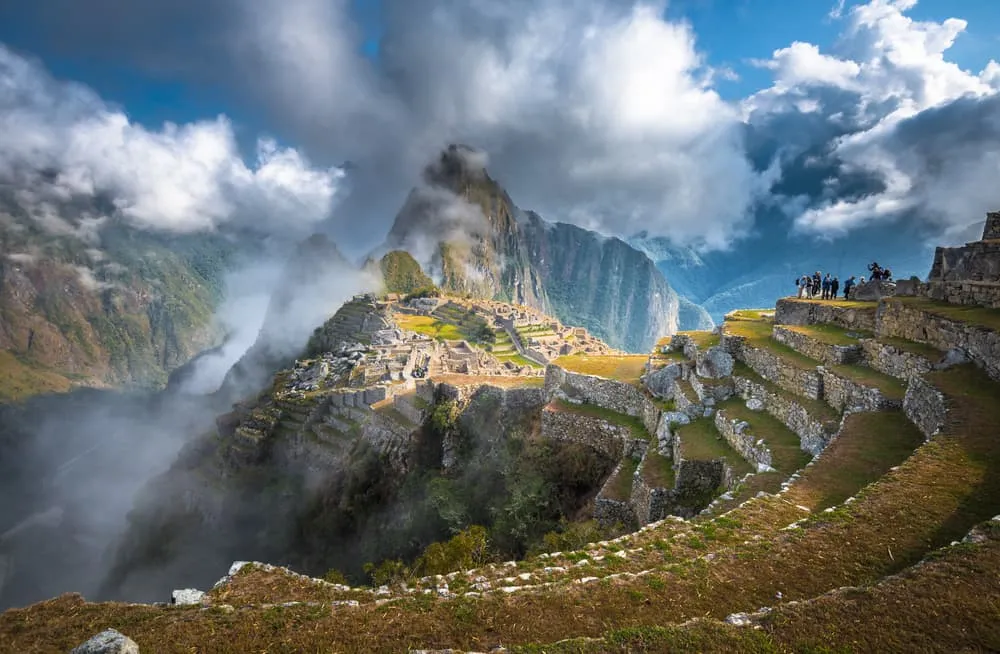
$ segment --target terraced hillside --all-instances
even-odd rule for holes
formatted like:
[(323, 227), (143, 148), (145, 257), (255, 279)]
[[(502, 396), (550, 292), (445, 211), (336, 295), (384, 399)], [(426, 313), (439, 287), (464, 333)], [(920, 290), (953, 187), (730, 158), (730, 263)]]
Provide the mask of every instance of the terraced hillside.
[(348, 587), (261, 564), (239, 564), (192, 607), (91, 603), (71, 594), (0, 616), (0, 650), (27, 652), (65, 651), (109, 626), (127, 634), (145, 651), (402, 651), (445, 649), (526, 652), (685, 651), (989, 651), (1000, 649), (997, 615), (1000, 591), (1000, 468), (1000, 380), (995, 361), (999, 312), (980, 309), (957, 315), (951, 306), (920, 298), (886, 298), (879, 304), (780, 300), (775, 310), (732, 313), (716, 334), (683, 334), (657, 347), (641, 379), (602, 377), (549, 366), (541, 431), (571, 419), (574, 429), (561, 431), (619, 458), (593, 509), (643, 525), (622, 537), (505, 562), (476, 560), (447, 574), (399, 579), (380, 587)]

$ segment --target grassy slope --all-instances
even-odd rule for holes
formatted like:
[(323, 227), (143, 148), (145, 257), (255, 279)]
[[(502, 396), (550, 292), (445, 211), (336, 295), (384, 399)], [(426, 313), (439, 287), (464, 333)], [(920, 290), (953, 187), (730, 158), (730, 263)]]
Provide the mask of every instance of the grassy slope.
[(598, 356), (576, 354), (556, 358), (552, 363), (571, 372), (598, 376), (634, 384), (638, 384), (641, 376), (645, 370), (645, 365), (648, 357), (644, 355)]

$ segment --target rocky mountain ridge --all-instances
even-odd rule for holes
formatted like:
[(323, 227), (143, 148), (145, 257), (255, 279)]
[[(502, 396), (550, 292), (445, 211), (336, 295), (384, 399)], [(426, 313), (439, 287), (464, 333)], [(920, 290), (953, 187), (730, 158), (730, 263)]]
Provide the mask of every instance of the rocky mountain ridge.
[(549, 223), (533, 212), (520, 210), (503, 188), (491, 178), (483, 165), (482, 154), (463, 146), (451, 146), (424, 171), (424, 184), (413, 190), (397, 216), (383, 249), (407, 249), (424, 265), (444, 290), (531, 306), (554, 315), (569, 324), (579, 324), (615, 346), (632, 351), (647, 351), (659, 336), (682, 329), (711, 327), (709, 315), (692, 303), (681, 299), (648, 258), (625, 242), (565, 223)]

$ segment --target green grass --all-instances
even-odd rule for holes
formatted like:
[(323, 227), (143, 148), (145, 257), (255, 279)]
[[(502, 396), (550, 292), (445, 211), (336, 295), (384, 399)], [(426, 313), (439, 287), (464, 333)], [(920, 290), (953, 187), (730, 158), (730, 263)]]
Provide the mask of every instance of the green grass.
[(879, 343), (891, 346), (908, 353), (923, 357), (932, 362), (936, 362), (942, 358), (945, 353), (936, 348), (926, 344), (895, 337), (884, 337), (877, 339)]
[(830, 367), (830, 371), (863, 385), (878, 388), (887, 398), (901, 400), (905, 395), (906, 387), (899, 379), (886, 375), (866, 366), (858, 365), (838, 365)]
[(840, 414), (825, 402), (797, 395), (785, 390), (776, 384), (762, 377), (742, 362), (735, 361), (732, 375), (748, 379), (763, 387), (770, 393), (796, 403), (803, 407), (813, 418), (822, 422), (839, 420)]
[(874, 310), (877, 304), (875, 301), (868, 301), (846, 300), (841, 299), (833, 300), (811, 299), (802, 299), (794, 298), (786, 298), (786, 300), (797, 302), (806, 303), (819, 304), (829, 306), (833, 306), (848, 309), (869, 309)]
[(628, 501), (631, 495), (633, 476), (638, 465), (636, 461), (630, 457), (626, 457), (622, 462), (620, 469), (613, 479), (606, 486), (605, 496), (609, 499), (620, 501)]
[(685, 336), (691, 339), (694, 344), (700, 349), (704, 350), (719, 344), (721, 339), (720, 335), (711, 331), (682, 331), (677, 334)]
[(466, 340), (467, 338), (457, 326), (430, 316), (403, 314), (395, 314), (395, 320), (400, 329), (425, 335), (435, 339), (448, 340)]
[(650, 436), (642, 422), (639, 418), (620, 413), (591, 404), (574, 404), (564, 400), (556, 399), (549, 405), (558, 411), (598, 418), (610, 423), (630, 428), (633, 438), (643, 440), (647, 440)]
[(751, 431), (755, 438), (763, 439), (772, 454), (772, 466), (786, 476), (801, 468), (810, 460), (811, 456), (802, 450), (800, 438), (776, 418), (764, 411), (755, 412), (747, 408), (740, 398), (733, 398), (719, 404), (718, 408), (724, 411), (728, 418), (742, 420), (750, 424)]
[(543, 367), (539, 364), (518, 354), (515, 351), (510, 354), (496, 354), (494, 351), (494, 356), (502, 363), (509, 361), (518, 366), (530, 366), (528, 367), (539, 369)]
[(907, 306), (932, 314), (967, 324), (984, 327), (994, 331), (1000, 331), (1000, 309), (995, 309), (969, 305), (960, 305), (934, 301), (926, 298), (912, 297), (899, 298), (895, 297), (886, 301), (893, 303), (901, 303)]
[(842, 346), (859, 345), (860, 338), (869, 338), (873, 336), (871, 332), (855, 329), (847, 329), (831, 324), (815, 324), (811, 325), (785, 325), (784, 327), (790, 330), (807, 336), (821, 343), (829, 345)]
[(704, 418), (693, 421), (687, 425), (680, 426), (676, 431), (676, 435), (680, 440), (680, 447), (681, 457), (686, 460), (699, 461), (712, 460), (724, 458), (738, 476), (754, 471), (749, 463), (725, 441), (716, 429), (711, 419)]
[(724, 322), (723, 329), (727, 334), (744, 338), (747, 344), (753, 347), (766, 350), (781, 358), (791, 365), (806, 370), (816, 369), (820, 362), (806, 356), (786, 345), (775, 341), (772, 337), (772, 323), (764, 321), (744, 320), (729, 320)]
[(641, 376), (645, 371), (645, 365), (648, 359), (645, 355), (595, 355), (573, 354), (556, 358), (552, 363), (571, 372), (593, 375), (638, 385)]
[(17, 401), (41, 393), (65, 392), (71, 389), (71, 383), (67, 377), (39, 366), (33, 365), (7, 351), (0, 351), (0, 402)]
[(733, 311), (725, 316), (725, 320), (764, 321), (770, 321), (776, 309), (770, 309), (742, 309)]
[(652, 487), (667, 488), (673, 488), (675, 484), (675, 473), (672, 460), (662, 455), (656, 450), (655, 444), (651, 444), (646, 454), (642, 472), (644, 481)]

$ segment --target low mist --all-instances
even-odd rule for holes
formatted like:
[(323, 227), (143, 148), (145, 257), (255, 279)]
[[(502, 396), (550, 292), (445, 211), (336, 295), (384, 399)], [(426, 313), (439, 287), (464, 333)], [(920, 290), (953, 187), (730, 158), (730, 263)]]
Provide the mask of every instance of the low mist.
[[(293, 359), (306, 343), (311, 332), (353, 294), (374, 288), (375, 281), (337, 257), (329, 263), (301, 257), (301, 251), (290, 256), (286, 253), (232, 272), (226, 281), (227, 299), (219, 306), (215, 320), (226, 337), (224, 343), (200, 355), (173, 373), (167, 391), (137, 393), (84, 389), (61, 395), (39, 396), (17, 405), (0, 406), (0, 609), (28, 604), (67, 592), (80, 592), (90, 599), (134, 599), (108, 595), (106, 580), (135, 502), (145, 488), (174, 464), (183, 447), (214, 428), (215, 418), (231, 409), (231, 402), (258, 391), (276, 370), (264, 370), (271, 359), (255, 360), (259, 375), (243, 376), (223, 393), (216, 392), (234, 364), (261, 350)], [(169, 588), (146, 590), (163, 594), (145, 599), (169, 600)]]

